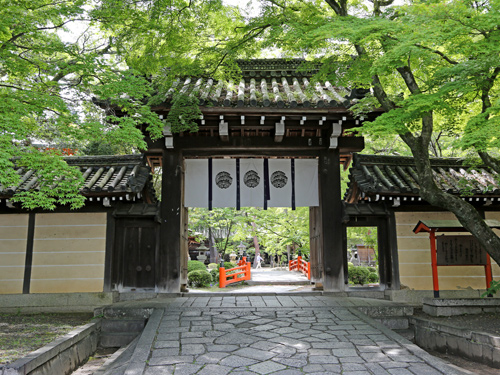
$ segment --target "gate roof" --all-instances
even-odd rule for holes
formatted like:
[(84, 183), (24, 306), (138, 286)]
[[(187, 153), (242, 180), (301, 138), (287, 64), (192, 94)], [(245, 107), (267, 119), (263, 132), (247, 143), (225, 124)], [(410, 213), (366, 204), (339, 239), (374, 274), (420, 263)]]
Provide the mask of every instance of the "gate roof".
[(207, 78), (185, 77), (177, 79), (167, 93), (164, 104), (169, 105), (175, 91), (198, 99), (200, 106), (248, 108), (255, 107), (288, 108), (348, 108), (365, 94), (368, 90), (351, 89), (335, 86), (328, 81), (317, 81), (312, 78), (318, 71), (318, 67), (300, 59), (289, 60), (281, 59), (259, 59), (255, 60), (242, 60), (238, 62), (241, 72), (241, 79), (237, 81), (230, 80), (226, 82)]

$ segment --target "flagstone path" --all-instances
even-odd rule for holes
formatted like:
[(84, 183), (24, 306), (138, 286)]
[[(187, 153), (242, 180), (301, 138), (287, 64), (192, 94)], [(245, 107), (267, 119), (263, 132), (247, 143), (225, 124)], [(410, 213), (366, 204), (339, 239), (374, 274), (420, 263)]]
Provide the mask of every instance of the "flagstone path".
[(267, 374), (284, 375), (316, 374), (369, 375), (412, 375), (465, 374), (458, 369), (451, 367), (375, 321), (358, 310), (358, 306), (391, 306), (388, 301), (320, 296), (220, 296), (212, 297), (164, 298), (162, 307), (157, 305), (129, 363), (125, 375), (157, 375), (162, 374), (185, 375)]

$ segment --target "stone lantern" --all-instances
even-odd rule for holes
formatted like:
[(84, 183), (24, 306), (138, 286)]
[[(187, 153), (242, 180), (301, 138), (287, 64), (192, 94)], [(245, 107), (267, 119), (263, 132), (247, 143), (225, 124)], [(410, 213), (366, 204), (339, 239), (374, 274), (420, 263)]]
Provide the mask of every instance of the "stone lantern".
[(206, 253), (205, 252), (209, 250), (204, 244), (203, 241), (198, 248), (197, 247), (198, 253), (197, 260), (203, 262), (207, 259)]

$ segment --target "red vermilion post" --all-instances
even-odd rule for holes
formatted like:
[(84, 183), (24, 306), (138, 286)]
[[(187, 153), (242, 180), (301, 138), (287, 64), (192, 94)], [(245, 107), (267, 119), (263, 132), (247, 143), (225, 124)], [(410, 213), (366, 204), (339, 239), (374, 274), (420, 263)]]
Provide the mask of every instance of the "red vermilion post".
[(491, 285), (492, 280), (492, 276), (491, 259), (489, 254), (487, 252), (486, 257), (487, 259), (485, 267), (486, 285), (486, 289), (488, 289)]
[(224, 288), (226, 285), (226, 276), (225, 269), (224, 267), (220, 267), (219, 270), (219, 288)]
[(439, 298), (439, 284), (438, 280), (437, 259), (437, 253), (436, 244), (435, 231), (433, 228), (430, 233), (431, 256), (432, 271), (433, 283), (434, 294), (434, 298)]
[[(245, 280), (251, 280), (251, 264), (252, 263), (248, 262), (246, 264), (246, 269)], [(245, 259), (246, 261), (246, 258)]]
[(309, 281), (311, 278), (311, 269), (310, 262), (307, 262), (307, 277)]

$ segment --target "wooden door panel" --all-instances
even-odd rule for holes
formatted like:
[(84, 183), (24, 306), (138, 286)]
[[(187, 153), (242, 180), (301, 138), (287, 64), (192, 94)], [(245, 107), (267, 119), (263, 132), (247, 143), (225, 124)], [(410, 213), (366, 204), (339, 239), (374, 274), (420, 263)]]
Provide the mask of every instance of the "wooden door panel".
[(114, 254), (116, 259), (113, 280), (114, 278), (116, 284), (126, 288), (155, 288), (155, 269), (158, 240), (158, 230), (159, 226), (151, 219), (117, 219), (115, 249)]

